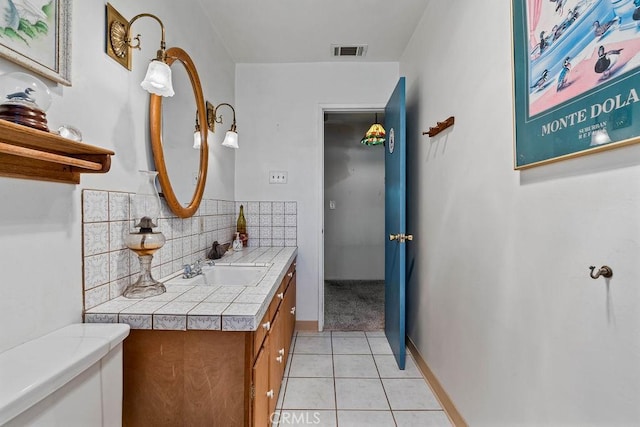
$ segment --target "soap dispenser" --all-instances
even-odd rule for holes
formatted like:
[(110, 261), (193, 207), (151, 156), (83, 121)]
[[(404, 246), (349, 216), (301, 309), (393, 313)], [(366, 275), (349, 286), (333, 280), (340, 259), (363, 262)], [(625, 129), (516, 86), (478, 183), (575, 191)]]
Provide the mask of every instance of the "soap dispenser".
[(236, 251), (242, 250), (243, 245), (240, 237), (240, 233), (236, 231), (236, 235), (234, 240), (233, 241), (233, 250)]

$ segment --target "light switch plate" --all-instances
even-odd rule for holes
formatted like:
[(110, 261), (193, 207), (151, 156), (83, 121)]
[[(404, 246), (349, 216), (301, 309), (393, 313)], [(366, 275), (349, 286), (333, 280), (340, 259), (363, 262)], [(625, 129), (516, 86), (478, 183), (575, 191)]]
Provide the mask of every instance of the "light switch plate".
[(270, 171), (269, 174), (269, 183), (272, 184), (286, 184), (287, 182), (288, 177), (288, 173), (285, 171)]

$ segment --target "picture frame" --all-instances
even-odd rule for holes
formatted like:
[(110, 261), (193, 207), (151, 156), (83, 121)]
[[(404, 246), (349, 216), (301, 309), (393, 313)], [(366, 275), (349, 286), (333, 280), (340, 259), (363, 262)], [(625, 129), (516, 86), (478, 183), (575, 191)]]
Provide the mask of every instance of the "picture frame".
[(640, 0), (512, 0), (514, 107), (515, 136), (514, 143), (514, 169), (524, 169), (640, 142)]
[(20, 65), (33, 72), (66, 86), (71, 86), (71, 43), (70, 39), (72, 12), (72, 5), (71, 0), (7, 0), (6, 10), (0, 16), (0, 56)]

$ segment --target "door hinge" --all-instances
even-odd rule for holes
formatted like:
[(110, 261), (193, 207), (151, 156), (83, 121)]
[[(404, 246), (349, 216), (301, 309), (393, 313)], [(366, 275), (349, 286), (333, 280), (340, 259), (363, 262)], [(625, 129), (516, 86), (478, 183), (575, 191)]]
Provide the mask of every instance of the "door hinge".
[(251, 400), (255, 399), (255, 386), (252, 384), (250, 388), (250, 398)]

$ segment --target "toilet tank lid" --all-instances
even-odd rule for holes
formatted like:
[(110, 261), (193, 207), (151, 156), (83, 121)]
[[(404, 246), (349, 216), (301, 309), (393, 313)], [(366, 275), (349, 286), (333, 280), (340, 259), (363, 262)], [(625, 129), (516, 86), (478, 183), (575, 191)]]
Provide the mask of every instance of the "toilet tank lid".
[(72, 324), (41, 337), (0, 353), (0, 425), (2, 425), (54, 392), (104, 357), (107, 353), (125, 339), (129, 332), (129, 326), (124, 324)]

